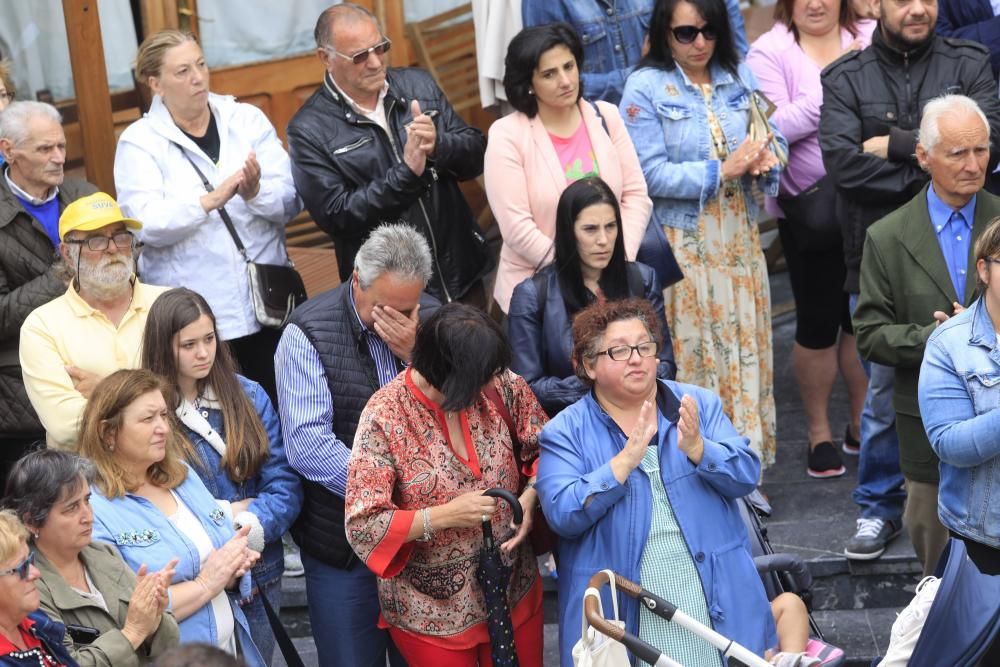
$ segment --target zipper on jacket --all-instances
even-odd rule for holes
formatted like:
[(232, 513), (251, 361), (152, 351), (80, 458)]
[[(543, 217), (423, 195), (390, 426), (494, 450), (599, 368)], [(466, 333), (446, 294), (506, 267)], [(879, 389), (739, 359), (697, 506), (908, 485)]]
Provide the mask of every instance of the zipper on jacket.
[(903, 57), (906, 87), (906, 95), (905, 95), (907, 107), (907, 124), (912, 126), (913, 112), (914, 107), (912, 103), (912, 86), (908, 52), (904, 52)]
[[(447, 288), (443, 273), (439, 264), (436, 240), (429, 216), (421, 195), (418, 202), (425, 221), (431, 243), (433, 259), (444, 295), (447, 303), (454, 301)], [(358, 123), (364, 123), (373, 125), (382, 131), (386, 136), (393, 151), (393, 155), (399, 164), (403, 162), (400, 152), (392, 133), (382, 128), (376, 123), (365, 118), (358, 117)], [(395, 98), (392, 98), (385, 122), (389, 123), (389, 119), (396, 102)], [(436, 170), (432, 167), (428, 167), (431, 171), (432, 178), (436, 182), (438, 178)]]

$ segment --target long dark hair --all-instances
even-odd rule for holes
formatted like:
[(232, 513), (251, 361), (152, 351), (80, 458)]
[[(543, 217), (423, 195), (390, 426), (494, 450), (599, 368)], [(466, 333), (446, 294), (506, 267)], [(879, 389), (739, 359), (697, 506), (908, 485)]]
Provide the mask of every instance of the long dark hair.
[(627, 264), (625, 256), (622, 220), (618, 200), (608, 185), (599, 177), (591, 176), (576, 181), (567, 187), (561, 195), (557, 205), (555, 231), (555, 265), (562, 294), (567, 311), (571, 316), (594, 301), (595, 297), (584, 285), (578, 248), (574, 228), (577, 219), (584, 210), (591, 206), (605, 204), (611, 206), (614, 211), (617, 228), (617, 233), (609, 263), (602, 272), (598, 284), (607, 299), (621, 299), (630, 296), (628, 287)]
[(673, 13), (678, 4), (683, 1), (687, 2), (695, 7), (708, 26), (713, 27), (717, 35), (713, 54), (710, 63), (714, 62), (737, 77), (740, 58), (736, 48), (732, 28), (724, 0), (661, 0), (657, 0), (651, 18), (649, 32), (650, 47), (647, 55), (640, 60), (639, 67), (647, 67), (672, 70), (677, 66), (669, 47), (668, 38)]
[[(198, 293), (186, 288), (174, 288), (163, 293), (155, 301), (149, 312), (143, 338), (142, 355), (142, 366), (165, 377), (180, 398), (174, 337), (179, 331), (205, 315), (211, 320), (217, 341), (216, 355), (208, 376), (197, 384), (200, 392), (206, 384), (212, 387), (222, 410), (226, 447), (226, 452), (222, 459), (222, 467), (233, 482), (241, 483), (256, 476), (270, 456), (268, 435), (255, 408), (243, 390), (236, 375), (236, 368), (227, 344), (219, 339), (214, 315), (205, 299)], [(201, 461), (188, 461), (194, 465), (201, 467)]]

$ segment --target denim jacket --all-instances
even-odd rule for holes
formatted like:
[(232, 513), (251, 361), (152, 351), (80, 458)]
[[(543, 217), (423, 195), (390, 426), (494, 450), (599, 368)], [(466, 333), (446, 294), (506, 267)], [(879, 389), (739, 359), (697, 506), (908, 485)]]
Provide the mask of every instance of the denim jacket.
[[(209, 491), (217, 499), (232, 502), (254, 497), (247, 510), (258, 518), (264, 532), (265, 547), (260, 560), (253, 570), (254, 583), (261, 586), (280, 578), (284, 569), (281, 536), (287, 531), (298, 515), (301, 508), (303, 492), (300, 478), (292, 469), (286, 457), (279, 418), (266, 393), (259, 384), (242, 376), (237, 376), (241, 386), (254, 406), (262, 421), (269, 438), (270, 458), (255, 477), (241, 484), (234, 483), (221, 467), (222, 456), (206, 439), (189, 428), (185, 428), (186, 435), (192, 443), (200, 459), (193, 467)], [(225, 440), (222, 410), (209, 409), (207, 419), (210, 425)]]
[[(641, 57), (641, 52), (649, 27), (653, 6), (653, 0), (522, 0), (522, 23), (526, 27), (561, 21), (571, 24), (579, 34), (583, 48), (583, 60), (581, 71), (584, 98), (590, 100), (602, 100), (617, 104), (621, 98), (625, 80), (634, 69)], [(748, 50), (743, 17), (737, 0), (725, 0), (737, 49), (742, 59)]]
[(961, 535), (994, 548), (1000, 548), (1000, 503), (995, 502), (1000, 490), (1000, 386), (1000, 349), (992, 320), (981, 297), (966, 310), (939, 326), (928, 339), (920, 372), (918, 390), (920, 413), (932, 447), (940, 459), (940, 473), (938, 513), (943, 525)]
[[(161, 569), (174, 557), (180, 560), (175, 570), (174, 583), (194, 580), (200, 572), (201, 561), (197, 547), (191, 539), (177, 530), (166, 515), (145, 498), (132, 494), (112, 499), (106, 498), (94, 484), (91, 499), (94, 515), (93, 538), (116, 546), (126, 563), (136, 572), (144, 562), (151, 572)], [(216, 548), (220, 548), (233, 536), (232, 517), (223, 510), (198, 476), (189, 468), (184, 481), (173, 490), (200, 522)], [(241, 655), (249, 667), (261, 667), (265, 664), (251, 638), (247, 621), (238, 600), (249, 598), (252, 587), (251, 576), (248, 572), (239, 582), (239, 592), (229, 592), (230, 605), (235, 619), (236, 640)], [(181, 643), (202, 642), (218, 646), (218, 635), (211, 603), (207, 603), (179, 623)]]
[[(748, 534), (740, 515), (738, 499), (754, 490), (760, 473), (760, 461), (724, 413), (720, 397), (701, 387), (659, 380), (657, 443), (661, 478), (689, 552), (700, 577), (714, 629), (759, 655), (776, 644), (775, 627), (768, 600), (752, 559)], [(632, 581), (639, 582), (642, 556), (650, 529), (654, 509), (649, 478), (640, 466), (632, 471), (623, 485), (618, 482), (608, 462), (624, 448), (626, 436), (590, 393), (549, 421), (539, 438), (541, 448), (536, 486), (547, 523), (560, 536), (559, 579), (561, 665), (571, 665), (571, 647), (579, 639), (582, 599), (591, 575), (604, 568), (611, 568)], [(701, 462), (696, 466), (677, 448), (679, 399), (688, 393), (696, 402), (705, 450)], [(621, 595), (621, 616), (629, 632), (637, 635), (639, 616), (638, 602)], [(611, 609), (609, 591), (604, 588), (604, 609)]]
[[(66, 667), (78, 667), (78, 663), (71, 657), (63, 642), (66, 629), (63, 624), (52, 619), (39, 609), (29, 614), (21, 624), (21, 628), (29, 619), (33, 624), (29, 630), (42, 644), (43, 650), (60, 664)], [(0, 667), (35, 667), (39, 664), (39, 660), (35, 652), (26, 652), (21, 656), (10, 654), (0, 655)]]
[[(700, 88), (692, 84), (679, 66), (671, 70), (644, 67), (628, 77), (620, 106), (621, 114), (634, 144), (647, 182), (648, 193), (654, 203), (653, 216), (661, 225), (684, 229), (695, 229), (702, 209), (707, 202), (717, 196), (721, 183), (721, 160), (710, 159), (712, 144), (706, 105)], [(730, 152), (734, 151), (748, 134), (750, 92), (759, 88), (754, 75), (742, 62), (738, 68), (738, 79), (713, 62), (711, 69), (713, 92), (711, 100), (712, 108), (723, 129)], [(746, 174), (741, 180), (749, 222), (756, 222), (759, 208), (752, 191), (753, 177)], [(757, 180), (765, 196), (777, 196), (781, 168), (775, 168)], [(771, 128), (775, 138), (787, 151), (787, 142), (772, 122)]]

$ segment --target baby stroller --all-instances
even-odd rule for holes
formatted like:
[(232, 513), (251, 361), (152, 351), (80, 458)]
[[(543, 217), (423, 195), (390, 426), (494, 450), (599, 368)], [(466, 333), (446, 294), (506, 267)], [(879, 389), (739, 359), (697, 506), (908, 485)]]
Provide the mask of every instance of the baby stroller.
[[(769, 544), (761, 517), (770, 515), (770, 508), (763, 496), (756, 491), (740, 501), (740, 511), (750, 538), (752, 555), (769, 600), (784, 592), (792, 592), (802, 597), (808, 609), (811, 598), (809, 591), (812, 581), (808, 568), (800, 558), (792, 554), (775, 553)], [(722, 652), (729, 666), (770, 667), (770, 663), (745, 648), (686, 615), (664, 599), (615, 573), (613, 582), (626, 594), (637, 599), (650, 611), (682, 627), (703, 639)], [(683, 667), (669, 657), (619, 626), (609, 623), (601, 615), (597, 598), (587, 594), (584, 598), (584, 612), (588, 622), (599, 632), (623, 644), (635, 656), (655, 667)], [(821, 667), (840, 667), (847, 660), (843, 650), (826, 643), (818, 626), (810, 614), (809, 618), (811, 639), (806, 654), (820, 659)], [(611, 581), (608, 572), (602, 571), (593, 576), (588, 587), (597, 589)]]
[[(979, 664), (986, 652), (1000, 633), (1000, 576), (983, 574), (967, 556), (965, 542), (951, 537), (938, 563), (936, 574), (940, 579), (936, 593), (924, 620), (917, 640), (909, 659), (908, 665), (947, 665), (957, 667), (972, 667)], [(892, 664), (900, 664), (897, 658)]]

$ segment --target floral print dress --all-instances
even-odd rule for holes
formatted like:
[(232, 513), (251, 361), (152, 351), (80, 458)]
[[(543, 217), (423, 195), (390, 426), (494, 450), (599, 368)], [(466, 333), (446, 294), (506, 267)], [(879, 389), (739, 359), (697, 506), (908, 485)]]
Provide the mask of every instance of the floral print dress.
[[(774, 463), (776, 443), (776, 423), (773, 390), (772, 339), (768, 274), (756, 223), (749, 220), (739, 181), (728, 181), (720, 188), (718, 197), (706, 203), (694, 230), (664, 227), (665, 234), (685, 275), (685, 279), (664, 291), (666, 316), (673, 339), (678, 381), (705, 387), (719, 394), (728, 415), (739, 433), (749, 438), (751, 448), (759, 455), (763, 468)], [(713, 140), (710, 159), (724, 160), (728, 155), (725, 138), (711, 107), (712, 85), (702, 85)]]

